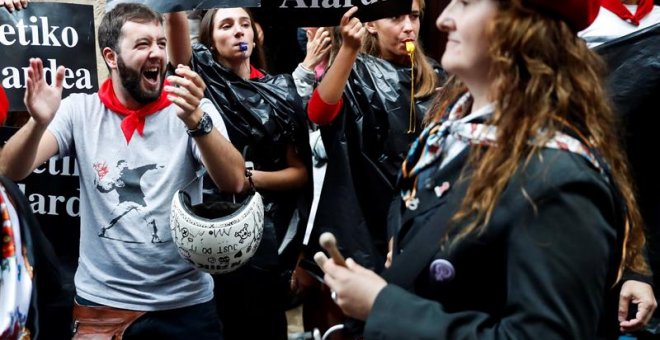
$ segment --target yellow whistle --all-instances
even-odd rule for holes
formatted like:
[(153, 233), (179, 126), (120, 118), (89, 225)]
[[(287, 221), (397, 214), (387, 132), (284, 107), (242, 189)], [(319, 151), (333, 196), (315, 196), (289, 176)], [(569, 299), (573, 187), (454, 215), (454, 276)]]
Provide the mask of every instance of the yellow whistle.
[(414, 42), (410, 41), (408, 41), (405, 43), (406, 47), (406, 51), (410, 54), (414, 53), (415, 49), (415, 45)]

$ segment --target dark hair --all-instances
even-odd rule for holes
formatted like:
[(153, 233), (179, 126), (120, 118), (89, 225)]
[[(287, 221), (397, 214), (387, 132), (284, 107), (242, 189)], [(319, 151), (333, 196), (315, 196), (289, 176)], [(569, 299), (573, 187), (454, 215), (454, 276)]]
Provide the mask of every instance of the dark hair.
[[(206, 12), (200, 23), (199, 34), (199, 42), (206, 46), (212, 53), (215, 60), (218, 61), (218, 53), (214, 47), (213, 35), (214, 27), (214, 18), (219, 9), (215, 8)], [(256, 22), (253, 15), (250, 10), (246, 8), (242, 8), (247, 13), (251, 23), (251, 27), (253, 31), (254, 41), (255, 44), (250, 59), (251, 65), (259, 69), (267, 70), (266, 58), (262, 44), (258, 40), (257, 35)]]
[(107, 13), (103, 17), (98, 30), (98, 39), (99, 47), (102, 53), (103, 49), (107, 47), (119, 53), (119, 46), (118, 44), (122, 28), (126, 22), (148, 23), (151, 22), (163, 24), (163, 20), (162, 16), (145, 5), (134, 3), (120, 3)]

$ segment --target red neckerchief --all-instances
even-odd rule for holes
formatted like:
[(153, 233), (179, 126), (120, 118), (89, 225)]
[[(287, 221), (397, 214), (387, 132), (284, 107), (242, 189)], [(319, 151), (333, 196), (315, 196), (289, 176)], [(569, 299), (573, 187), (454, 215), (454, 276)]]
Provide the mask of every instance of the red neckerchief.
[(254, 67), (255, 66), (250, 65), (250, 72), (249, 79), (259, 79), (264, 77), (265, 76), (261, 71)]
[(7, 114), (9, 107), (9, 103), (5, 93), (4, 89), (1, 85), (0, 88), (0, 126), (3, 124)]
[(620, 0), (602, 0), (601, 6), (605, 8), (618, 16), (625, 21), (627, 21), (636, 26), (639, 26), (641, 20), (648, 14), (652, 11), (654, 5), (653, 0), (639, 0), (638, 2), (637, 9), (634, 15), (630, 12)]
[[(136, 129), (142, 137), (146, 117), (172, 104), (167, 98), (167, 93), (163, 91), (158, 99), (135, 110), (128, 109), (118, 99), (114, 91), (111, 78), (108, 78), (101, 86), (98, 94), (102, 103), (110, 110), (125, 117), (122, 121), (120, 126), (128, 145)], [(165, 85), (168, 84), (166, 80)]]

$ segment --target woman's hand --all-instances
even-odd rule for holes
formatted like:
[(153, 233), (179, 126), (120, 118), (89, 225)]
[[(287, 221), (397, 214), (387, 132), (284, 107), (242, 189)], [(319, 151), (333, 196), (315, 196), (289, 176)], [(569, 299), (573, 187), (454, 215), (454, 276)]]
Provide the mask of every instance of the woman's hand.
[[(618, 319), (620, 323), (620, 330), (623, 332), (630, 332), (642, 329), (650, 320), (657, 306), (656, 300), (654, 296), (652, 287), (648, 284), (640, 281), (628, 280), (623, 283), (620, 293)], [(628, 311), (631, 304), (637, 304), (637, 313), (633, 319), (628, 320)]]
[(359, 7), (351, 7), (343, 16), (340, 22), (340, 29), (342, 37), (342, 45), (347, 47), (353, 50), (358, 51), (361, 47), (363, 38), (366, 33), (366, 29), (360, 20), (356, 17), (352, 17), (357, 11)]
[(302, 64), (306, 68), (311, 71), (328, 56), (329, 51), (332, 47), (330, 33), (328, 28), (321, 27), (315, 30), (313, 29), (306, 29), (307, 40), (306, 56)]
[(371, 310), (377, 296), (380, 291), (387, 285), (386, 281), (375, 273), (361, 266), (350, 258), (346, 260), (346, 267), (338, 266), (333, 260), (326, 260), (322, 267), (325, 273), (324, 278), (325, 282), (336, 295), (336, 303), (346, 315), (361, 320), (366, 320)]

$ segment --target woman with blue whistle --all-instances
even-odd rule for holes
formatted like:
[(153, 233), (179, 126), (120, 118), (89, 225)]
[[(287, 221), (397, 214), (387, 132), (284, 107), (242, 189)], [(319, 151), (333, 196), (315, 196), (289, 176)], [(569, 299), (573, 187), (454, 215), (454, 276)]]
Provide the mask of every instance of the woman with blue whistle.
[[(263, 196), (265, 211), (264, 233), (257, 252), (247, 265), (233, 272), (215, 277), (215, 292), (219, 315), (223, 323), (225, 339), (287, 339), (287, 324), (285, 314), (288, 296), (288, 280), (282, 278), (285, 267), (293, 267), (298, 251), (295, 246), (304, 231), (311, 203), (311, 159), (305, 113), (290, 74), (273, 76), (263, 72), (264, 60), (260, 44), (256, 42), (255, 23), (249, 11), (243, 8), (222, 8), (208, 11), (202, 19), (200, 27), (200, 44), (191, 45), (187, 20), (183, 12), (166, 14), (169, 55), (173, 65), (180, 64), (189, 65), (202, 76), (207, 86), (205, 94), (217, 107), (225, 121), (231, 142), (240, 150), (244, 150), (245, 159), (254, 163), (250, 184)], [(215, 194), (222, 195), (222, 188), (214, 188)], [(287, 241), (294, 246), (286, 248)]]

